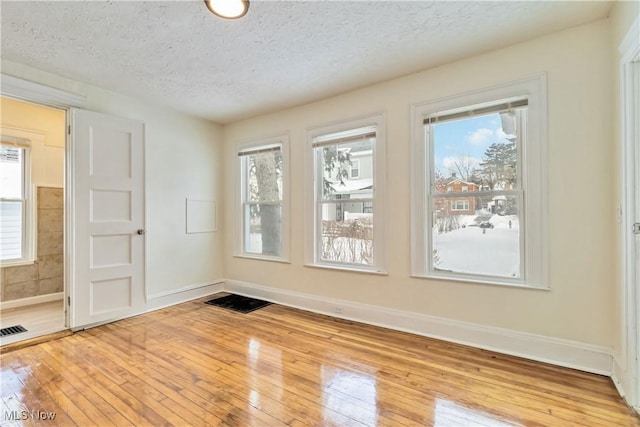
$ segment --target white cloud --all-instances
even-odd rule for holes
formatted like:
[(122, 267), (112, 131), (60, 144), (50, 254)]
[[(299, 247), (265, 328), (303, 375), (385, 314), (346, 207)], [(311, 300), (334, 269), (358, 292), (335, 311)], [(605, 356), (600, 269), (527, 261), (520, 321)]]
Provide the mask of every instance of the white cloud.
[(502, 128), (491, 129), (487, 128), (480, 128), (472, 132), (468, 132), (467, 137), (467, 142), (472, 145), (479, 146), (486, 145), (491, 142), (503, 142), (508, 139), (514, 137), (514, 135), (506, 134)]
[(484, 145), (494, 136), (496, 132), (494, 130), (486, 128), (480, 128), (472, 132), (467, 133), (467, 142), (473, 145)]

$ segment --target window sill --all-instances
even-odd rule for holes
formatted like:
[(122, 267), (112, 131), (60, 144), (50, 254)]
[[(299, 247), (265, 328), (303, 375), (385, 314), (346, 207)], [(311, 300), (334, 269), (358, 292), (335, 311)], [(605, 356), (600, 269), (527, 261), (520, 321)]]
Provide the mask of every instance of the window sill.
[(282, 263), (289, 264), (291, 263), (289, 259), (280, 257), (270, 256), (264, 256), (256, 254), (236, 254), (232, 256), (235, 258), (248, 259), (262, 261), (266, 261)]
[(4, 261), (0, 262), (0, 268), (15, 267), (22, 266), (26, 266), (35, 264), (36, 260), (17, 260), (15, 261)]
[(344, 266), (329, 265), (319, 264), (304, 264), (305, 267), (332, 270), (346, 272), (350, 272), (362, 274), (367, 274), (384, 276), (388, 276), (388, 272), (371, 269), (354, 267)]
[(449, 281), (464, 283), (484, 285), (532, 290), (545, 291), (551, 291), (551, 288), (547, 286), (534, 286), (521, 283), (476, 278), (468, 277), (456, 277), (432, 274), (417, 274), (411, 273), (412, 278), (436, 280)]

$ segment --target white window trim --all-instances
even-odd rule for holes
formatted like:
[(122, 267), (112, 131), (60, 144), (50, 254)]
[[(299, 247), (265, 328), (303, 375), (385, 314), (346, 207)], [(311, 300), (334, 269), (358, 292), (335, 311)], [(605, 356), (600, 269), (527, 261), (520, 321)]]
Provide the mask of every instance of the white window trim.
[[(233, 153), (235, 187), (235, 210), (234, 233), (234, 257), (279, 262), (290, 263), (290, 226), (290, 178), (289, 155), (289, 134), (269, 138), (242, 143), (236, 143)], [(282, 248), (280, 256), (270, 256), (244, 252), (244, 243), (243, 245), (244, 231), (242, 189), (243, 183), (241, 159), (238, 155), (239, 152), (246, 151), (253, 148), (272, 145), (280, 145), (282, 157), (282, 191), (281, 242)]]
[(11, 127), (7, 126), (3, 126), (0, 131), (3, 136), (24, 140), (28, 141), (28, 146), (20, 148), (25, 148), (24, 167), (24, 189), (25, 207), (24, 220), (25, 227), (23, 231), (23, 245), (24, 243), (23, 258), (4, 261), (0, 261), (0, 267), (6, 267), (28, 265), (33, 264), (36, 259), (37, 242), (36, 223), (37, 208), (35, 199), (36, 195), (35, 187), (32, 183), (32, 165), (31, 146), (34, 144), (44, 145), (45, 139), (45, 135), (29, 130)]
[[(386, 129), (385, 122), (386, 117), (383, 112), (373, 115), (333, 124), (310, 129), (307, 132), (307, 137), (305, 187), (305, 266), (312, 267), (320, 267), (344, 271), (387, 274), (387, 261), (385, 243), (386, 207), (387, 203), (386, 194)], [(315, 176), (316, 172), (315, 157), (313, 141), (320, 136), (362, 128), (369, 126), (376, 126), (376, 141), (373, 154), (373, 164), (374, 194), (373, 198), (374, 206), (374, 260), (371, 266), (351, 264), (333, 263), (320, 260), (317, 250), (317, 220)]]
[[(411, 170), (411, 217), (412, 277), (429, 278), (487, 284), (507, 285), (535, 289), (549, 289), (548, 278), (547, 193), (547, 107), (546, 73), (493, 87), (418, 104), (411, 105), (411, 155), (412, 159)], [(425, 140), (423, 119), (429, 115), (444, 111), (508, 98), (526, 95), (529, 103), (528, 107), (526, 137), (527, 142), (522, 151), (522, 188), (525, 195), (524, 206), (528, 207), (522, 216), (524, 232), (521, 240), (526, 248), (524, 255), (524, 277), (520, 279), (503, 278), (430, 271), (430, 264), (427, 260), (428, 241), (431, 237), (429, 228), (425, 222), (428, 217), (427, 206), (428, 172), (431, 162), (430, 154)]]

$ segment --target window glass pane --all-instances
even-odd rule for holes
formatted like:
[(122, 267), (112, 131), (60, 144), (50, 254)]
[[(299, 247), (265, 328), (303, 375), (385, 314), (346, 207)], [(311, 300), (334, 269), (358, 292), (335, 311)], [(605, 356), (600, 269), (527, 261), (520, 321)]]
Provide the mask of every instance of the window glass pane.
[(249, 253), (273, 256), (280, 256), (282, 248), (281, 243), (281, 220), (282, 208), (280, 204), (267, 204), (251, 203), (245, 205), (245, 234), (245, 252)]
[(359, 164), (359, 160), (352, 159), (351, 162), (351, 178), (359, 178), (359, 168), (360, 168)]
[(526, 107), (515, 111), (477, 116), (428, 125), (433, 135), (433, 146), (434, 166), (433, 179), (435, 193), (473, 191), (502, 190), (511, 190), (519, 188), (517, 164), (518, 160), (518, 132), (517, 125), (520, 121), (520, 116), (526, 113)]
[(8, 147), (0, 147), (0, 197), (5, 198), (22, 199), (23, 183), (23, 172), (22, 165), (24, 154), (24, 150), (20, 148)]
[(341, 195), (350, 195), (351, 197), (368, 198), (373, 198), (373, 149), (374, 139), (366, 139), (347, 143), (332, 145), (316, 148), (317, 155), (321, 156), (320, 162), (322, 170), (322, 200), (339, 199)]
[(321, 203), (321, 214), (322, 224), (321, 228), (320, 257), (322, 261), (369, 265), (373, 265), (373, 202), (367, 202), (350, 199), (347, 203)]
[[(432, 254), (432, 263), (434, 271), (444, 271), (448, 272), (514, 278), (521, 278), (520, 255), (520, 241), (521, 237), (520, 226), (519, 195), (496, 195), (495, 196), (458, 198), (433, 197)], [(453, 208), (468, 206), (476, 208), (476, 211), (460, 211)]]
[(247, 170), (247, 197), (248, 201), (256, 202), (261, 201), (281, 201), (283, 189), (282, 180), (282, 151), (273, 151), (269, 152), (256, 154), (246, 156), (245, 159)]
[(5, 260), (18, 259), (22, 258), (23, 248), (22, 236), (23, 218), (23, 202), (0, 202), (0, 259)]

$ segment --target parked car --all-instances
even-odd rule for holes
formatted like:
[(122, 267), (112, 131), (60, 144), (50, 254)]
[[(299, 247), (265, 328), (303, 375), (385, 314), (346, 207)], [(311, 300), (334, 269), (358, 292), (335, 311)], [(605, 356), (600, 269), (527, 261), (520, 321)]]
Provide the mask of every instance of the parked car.
[(480, 223), (479, 227), (482, 228), (494, 228), (494, 224), (488, 221), (483, 221), (485, 222)]

